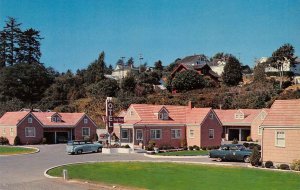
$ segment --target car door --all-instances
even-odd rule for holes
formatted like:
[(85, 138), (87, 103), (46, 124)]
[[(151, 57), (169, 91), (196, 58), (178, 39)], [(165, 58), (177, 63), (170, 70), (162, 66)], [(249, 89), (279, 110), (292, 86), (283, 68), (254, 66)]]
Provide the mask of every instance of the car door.
[(228, 159), (227, 160), (233, 161), (237, 160), (237, 147), (235, 146), (231, 146), (229, 147), (228, 158), (227, 156)]

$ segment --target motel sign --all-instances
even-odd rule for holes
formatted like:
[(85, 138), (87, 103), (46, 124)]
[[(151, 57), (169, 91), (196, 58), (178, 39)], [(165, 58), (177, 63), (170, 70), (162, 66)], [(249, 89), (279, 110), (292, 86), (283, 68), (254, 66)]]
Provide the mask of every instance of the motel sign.
[(112, 99), (111, 97), (107, 97), (106, 102), (106, 123), (107, 129), (110, 135), (113, 131), (113, 127), (114, 123), (124, 123), (124, 117), (113, 117), (113, 110), (114, 112), (113, 107)]

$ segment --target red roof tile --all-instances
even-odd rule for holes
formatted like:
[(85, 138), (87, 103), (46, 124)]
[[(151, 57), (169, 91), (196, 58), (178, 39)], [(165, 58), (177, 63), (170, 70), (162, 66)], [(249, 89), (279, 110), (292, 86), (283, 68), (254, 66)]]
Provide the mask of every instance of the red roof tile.
[(10, 125), (14, 126), (18, 124), (29, 112), (27, 111), (22, 111), (20, 112), (6, 112), (0, 119), (0, 125)]
[(263, 123), (262, 126), (269, 126), (288, 127), (288, 126), (295, 127), (300, 127), (300, 99), (295, 99), (297, 100), (276, 100), (271, 107), (268, 114)]
[(84, 113), (58, 113), (61, 118), (61, 122), (51, 122), (51, 116), (57, 113), (55, 112), (32, 112), (34, 116), (38, 118), (41, 123), (45, 126), (73, 126), (77, 123), (78, 123), (80, 119), (84, 116)]
[[(200, 124), (206, 116), (211, 108), (193, 108), (191, 109), (187, 106), (162, 105), (137, 104), (133, 104), (129, 107), (132, 107), (137, 113), (141, 120), (137, 121), (125, 121), (125, 124), (141, 124), (139, 125), (148, 124), (184, 124), (191, 123), (189, 124), (195, 123)], [(158, 119), (158, 112), (164, 107), (169, 113), (169, 120), (162, 120)]]
[[(261, 111), (261, 109), (246, 109), (230, 110), (226, 110), (214, 109), (215, 112), (222, 123), (224, 125), (236, 126), (240, 125), (243, 126), (248, 125), (250, 126), (252, 122), (258, 115)], [(244, 119), (237, 119), (235, 118), (235, 114), (240, 112), (244, 114)]]

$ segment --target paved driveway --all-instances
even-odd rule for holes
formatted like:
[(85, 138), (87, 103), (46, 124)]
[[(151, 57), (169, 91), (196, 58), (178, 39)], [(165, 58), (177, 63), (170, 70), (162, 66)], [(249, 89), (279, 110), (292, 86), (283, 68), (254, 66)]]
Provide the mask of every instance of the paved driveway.
[[(69, 190), (100, 189), (88, 184), (82, 184), (66, 183), (60, 180), (44, 178), (43, 172), (48, 168), (58, 165), (77, 162), (98, 161), (120, 161), (124, 160), (165, 161), (176, 161), (197, 162), (214, 163), (208, 157), (198, 158), (193, 158), (175, 159), (163, 158), (157, 159), (145, 157), (143, 154), (103, 154), (99, 153), (76, 155), (67, 155), (65, 152), (65, 145), (59, 144), (61, 145), (42, 145), (34, 146), (40, 149), (40, 153), (26, 155), (10, 156), (0, 157), (0, 190), (20, 190), (18, 189), (27, 190), (33, 190), (37, 189), (48, 190)], [(236, 163), (236, 165), (245, 166), (245, 163)], [(224, 163), (228, 165), (233, 163)]]

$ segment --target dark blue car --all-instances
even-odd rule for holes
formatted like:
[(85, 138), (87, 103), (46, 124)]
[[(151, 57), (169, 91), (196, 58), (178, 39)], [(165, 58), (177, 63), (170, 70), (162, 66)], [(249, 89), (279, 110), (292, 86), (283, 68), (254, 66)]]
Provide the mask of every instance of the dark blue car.
[(245, 147), (244, 145), (240, 144), (224, 144), (226, 145), (222, 145), (219, 149), (215, 150), (211, 150), (209, 153), (209, 157), (212, 158), (213, 158), (220, 162), (221, 161), (245, 161), (243, 162), (249, 163), (250, 161), (250, 156), (252, 153), (252, 151), (246, 148)]

